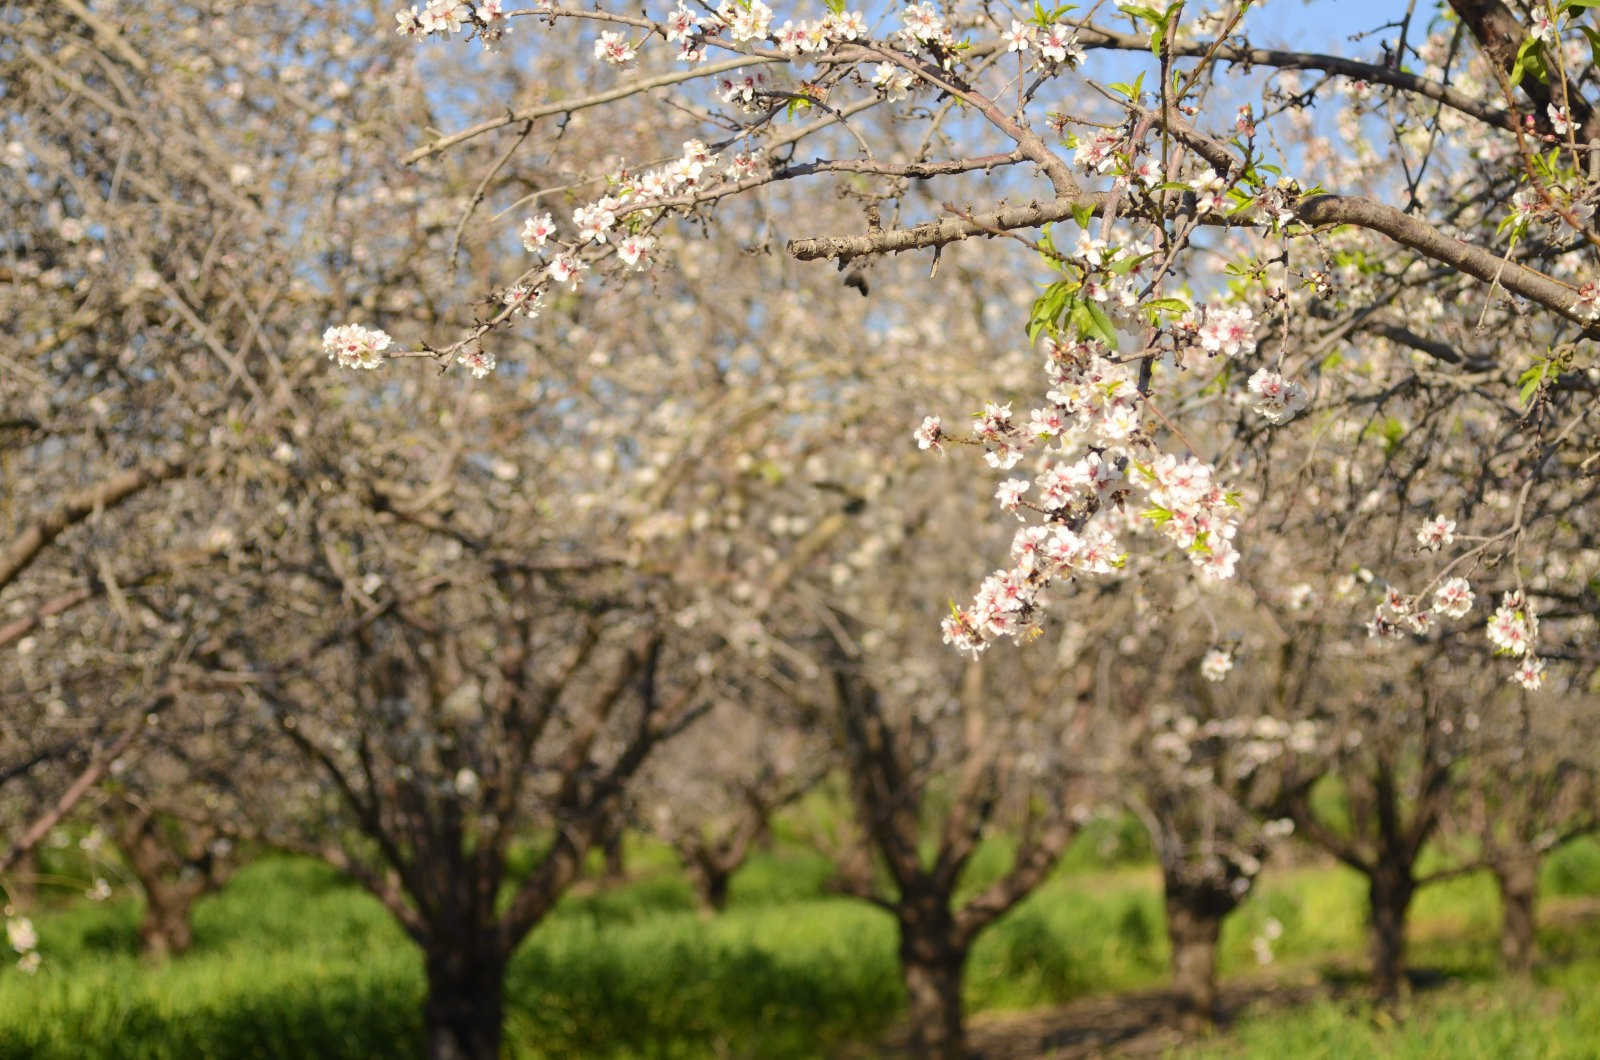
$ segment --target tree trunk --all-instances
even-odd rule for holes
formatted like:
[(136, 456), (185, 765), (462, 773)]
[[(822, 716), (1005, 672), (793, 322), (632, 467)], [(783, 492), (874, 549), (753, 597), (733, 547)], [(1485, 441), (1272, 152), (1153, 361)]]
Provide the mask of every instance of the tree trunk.
[(1216, 1020), (1218, 1013), (1218, 996), (1216, 970), (1217, 947), (1223, 918), (1231, 906), (1209, 901), (1191, 891), (1168, 889), (1165, 906), (1166, 922), (1172, 950), (1173, 983), (1178, 996), (1180, 1012), (1185, 1023), (1210, 1024)]
[(1501, 954), (1505, 970), (1520, 976), (1531, 972), (1536, 947), (1535, 914), (1539, 863), (1537, 857), (1531, 855), (1495, 867), (1494, 873), (1498, 884), (1503, 907), (1501, 937)]
[(502, 1033), (505, 957), (491, 941), (474, 946), (469, 938), (444, 939), (426, 953), (427, 996), (424, 1009), (425, 1043), (427, 1060), (498, 1060)]
[(623, 829), (619, 826), (606, 835), (602, 844), (604, 860), (604, 876), (607, 881), (618, 882), (626, 879), (626, 867)]
[(966, 950), (956, 943), (954, 925), (947, 896), (929, 894), (901, 903), (899, 960), (908, 998), (911, 1051), (920, 1060), (961, 1060), (966, 1057), (962, 994)]
[(697, 865), (690, 875), (703, 911), (707, 913), (719, 913), (725, 910), (727, 905), (731, 873), (708, 861)]
[(1373, 964), (1372, 978), (1375, 994), (1380, 1001), (1389, 1002), (1399, 998), (1407, 984), (1405, 979), (1406, 929), (1409, 906), (1416, 889), (1410, 865), (1396, 866), (1379, 862), (1369, 881), (1369, 909)]
[(189, 950), (193, 942), (191, 911), (194, 900), (198, 895), (198, 889), (186, 888), (182, 883), (171, 884), (157, 877), (139, 880), (146, 900), (139, 928), (141, 951), (147, 955), (162, 960), (183, 954)]

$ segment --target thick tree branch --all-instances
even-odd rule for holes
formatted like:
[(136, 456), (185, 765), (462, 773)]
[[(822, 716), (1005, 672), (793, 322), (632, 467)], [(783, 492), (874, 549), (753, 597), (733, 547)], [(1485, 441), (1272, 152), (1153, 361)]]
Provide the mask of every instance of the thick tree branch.
[[(1387, 85), (1433, 100), (1494, 127), (1511, 131), (1515, 129), (1515, 117), (1506, 110), (1486, 105), (1482, 100), (1443, 83), (1415, 75), (1396, 68), (1357, 61), (1337, 56), (1206, 42), (1175, 43), (1171, 54), (1181, 57), (1203, 57), (1209, 53), (1215, 59), (1234, 64), (1323, 72), (1355, 80)], [(1148, 39), (1087, 26), (1079, 35), (1083, 47), (1141, 52), (1149, 50)]]
[(98, 511), (113, 507), (122, 501), (148, 487), (185, 473), (189, 466), (188, 460), (155, 461), (118, 473), (98, 484), (72, 494), (59, 506), (30, 525), (0, 553), (0, 588), (10, 583), (53, 541), (63, 532)]

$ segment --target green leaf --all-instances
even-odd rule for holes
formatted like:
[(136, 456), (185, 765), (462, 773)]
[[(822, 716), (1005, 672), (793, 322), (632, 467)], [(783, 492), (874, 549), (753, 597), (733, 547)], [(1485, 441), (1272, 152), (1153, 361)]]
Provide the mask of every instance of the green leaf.
[(1510, 76), (1510, 83), (1514, 86), (1518, 85), (1525, 75), (1530, 71), (1534, 72), (1540, 81), (1549, 82), (1548, 70), (1545, 64), (1540, 42), (1535, 38), (1530, 37), (1524, 41), (1519, 48)]
[(1091, 320), (1091, 333), (1102, 341), (1108, 346), (1114, 348), (1117, 344), (1115, 327), (1109, 317), (1099, 305), (1092, 301), (1085, 301), (1080, 304), (1086, 307)]
[(1176, 298), (1159, 298), (1145, 303), (1145, 308), (1162, 312), (1181, 314), (1186, 312), (1191, 308), (1187, 302)]
[(1120, 11), (1136, 20), (1141, 19), (1153, 21), (1159, 21), (1162, 17), (1153, 9), (1146, 6), (1121, 6)]
[(1127, 274), (1140, 263), (1153, 256), (1153, 252), (1142, 255), (1125, 255), (1112, 262), (1105, 270), (1113, 276)]
[(1406, 433), (1404, 425), (1397, 419), (1390, 417), (1384, 423), (1381, 431), (1384, 441), (1385, 455), (1392, 455), (1398, 448)]
[(1592, 57), (1595, 65), (1600, 66), (1600, 31), (1588, 26), (1579, 26), (1581, 30), (1590, 44)]
[(1142, 90), (1142, 83), (1145, 73), (1141, 71), (1137, 78), (1132, 84), (1122, 83), (1114, 83), (1107, 86), (1112, 90), (1122, 94), (1131, 101), (1136, 100)]
[(1545, 358), (1523, 372), (1518, 380), (1520, 387), (1520, 398), (1522, 405), (1527, 406), (1538, 391), (1551, 372), (1555, 362), (1552, 358)]

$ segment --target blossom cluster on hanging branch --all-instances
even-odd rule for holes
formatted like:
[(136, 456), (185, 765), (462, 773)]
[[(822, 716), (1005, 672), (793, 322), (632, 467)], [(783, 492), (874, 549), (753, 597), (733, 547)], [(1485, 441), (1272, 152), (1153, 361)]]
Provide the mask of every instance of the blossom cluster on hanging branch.
[[(1126, 569), (1139, 534), (1171, 543), (1206, 578), (1228, 578), (1239, 564), (1240, 476), (1260, 478), (1273, 433), (1368, 431), (1373, 413), (1408, 401), (1426, 417), (1446, 403), (1476, 445), (1521, 448), (1508, 476), (1552, 489), (1565, 456), (1596, 430), (1576, 393), (1598, 382), (1584, 355), (1600, 309), (1593, 269), (1600, 113), (1589, 102), (1599, 55), (1578, 23), (1584, 0), (1563, 0), (1526, 26), (1501, 4), (1450, 0), (1458, 21), (1404, 28), (1367, 60), (1251, 45), (1248, 2), (1203, 9), (1096, 3), (1088, 9), (909, 3), (868, 15), (837, 0), (780, 10), (760, 0), (622, 10), (433, 0), (396, 13), (401, 34), (502, 43), (513, 22), (547, 28), (592, 65), (592, 91), (531, 104), (424, 143), (406, 159), (414, 164), (503, 129), (522, 134), (484, 179), (485, 187), (540, 122), (560, 131), (580, 112), (636, 101), (699, 127), (675, 155), (637, 158), (572, 182), (560, 209), (548, 200), (513, 221), (525, 254), (495, 291), (492, 310), (450, 344), (392, 351), (387, 334), (357, 325), (329, 328), (325, 352), (340, 363), (369, 369), (392, 357), (423, 357), (489, 374), (491, 336), (599, 283), (633, 281), (671, 264), (682, 221), (703, 230), (723, 204), (787, 182), (834, 179), (866, 204), (863, 231), (790, 239), (793, 256), (840, 265), (910, 250), (934, 251), (965, 240), (1010, 237), (1032, 245), (1053, 275), (1025, 325), (1046, 369), (1024, 420), (1012, 395), (996, 395), (969, 432), (949, 432), (936, 414), (916, 433), (925, 449), (959, 441), (983, 447), (991, 467), (1029, 470), (997, 488), (999, 507), (1026, 519), (1011, 556), (946, 623), (947, 639), (966, 651), (1034, 631), (1047, 590), (1066, 577), (1108, 577)], [(1458, 513), (1478, 505), (1470, 551), (1441, 559), (1422, 593), (1391, 592), (1368, 627), (1376, 636), (1424, 636), (1435, 616), (1464, 619), (1473, 597), (1468, 568), (1519, 569), (1531, 524), (1582, 498), (1485, 506), (1466, 488)], [(1388, 416), (1386, 461), (1405, 447), (1411, 414)], [(1119, 53), (1104, 70), (1140, 72), (1117, 84), (1096, 67), (1100, 53)], [(1539, 661), (1526, 651), (1516, 679), (1537, 685)], [(1516, 330), (1521, 346), (1486, 341), (1496, 328)], [(917, 207), (934, 214), (921, 224), (899, 220)], [(1508, 419), (1508, 389), (1527, 415)], [(1057, 225), (1036, 243), (1017, 233)]]

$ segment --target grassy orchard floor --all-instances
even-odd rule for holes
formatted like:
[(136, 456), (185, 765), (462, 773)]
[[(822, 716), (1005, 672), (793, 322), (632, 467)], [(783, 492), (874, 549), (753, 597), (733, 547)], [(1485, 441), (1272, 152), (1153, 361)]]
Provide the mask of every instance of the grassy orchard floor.
[[(508, 981), (508, 1051), (512, 1056), (799, 1057), (839, 1053), (865, 1055), (896, 1019), (901, 1002), (891, 920), (861, 903), (824, 896), (825, 862), (800, 848), (760, 856), (734, 879), (731, 909), (708, 922), (696, 915), (688, 887), (659, 848), (635, 851), (633, 884), (569, 898), (517, 954)], [(422, 982), (419, 956), (374, 901), (315, 863), (271, 857), (249, 867), (221, 894), (197, 906), (195, 952), (162, 968), (137, 959), (134, 902), (77, 903), (35, 916), (46, 965), (35, 979), (0, 969), (0, 1057), (362, 1057), (407, 1055), (416, 1049)], [(1490, 880), (1471, 876), (1422, 893), (1416, 906), (1415, 963), (1451, 977), (1451, 985), (1419, 995), (1411, 1018), (1396, 1026), (1355, 1003), (1318, 1002), (1293, 1010), (1246, 1014), (1225, 1037), (1194, 1044), (1206, 1056), (1546, 1056), (1600, 1057), (1600, 918), (1573, 922), (1540, 940), (1556, 959), (1527, 987), (1492, 981), (1498, 904)], [(967, 998), (982, 1036), (1014, 1019), (995, 1011), (1037, 1009), (1087, 995), (1158, 986), (1166, 957), (1155, 874), (1147, 867), (1104, 868), (1080, 847), (1047, 885), (982, 938), (970, 961)], [(1223, 974), (1262, 978), (1249, 944), (1269, 915), (1285, 927), (1269, 975), (1288, 983), (1359, 967), (1363, 908), (1360, 880), (1330, 867), (1268, 875), (1259, 893), (1227, 923), (1222, 946)], [(1600, 894), (1600, 845), (1570, 847), (1546, 868), (1544, 895)], [(1003, 863), (1004, 850), (990, 849), (974, 868), (974, 887)]]

